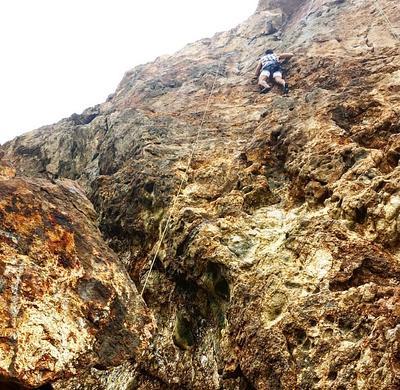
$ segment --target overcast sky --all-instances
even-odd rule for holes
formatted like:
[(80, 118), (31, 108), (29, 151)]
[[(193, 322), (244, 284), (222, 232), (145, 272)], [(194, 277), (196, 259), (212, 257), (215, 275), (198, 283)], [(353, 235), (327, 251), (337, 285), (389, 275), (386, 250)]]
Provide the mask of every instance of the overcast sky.
[(188, 43), (231, 28), (243, 21), (255, 11), (259, 0), (82, 0), (1, 0), (0, 5), (0, 105), (1, 109), (0, 126), (0, 144), (19, 134), (56, 121), (75, 112), (79, 113), (88, 107), (104, 101), (108, 95), (114, 91), (125, 71), (138, 64), (150, 61), (159, 55), (173, 53)]

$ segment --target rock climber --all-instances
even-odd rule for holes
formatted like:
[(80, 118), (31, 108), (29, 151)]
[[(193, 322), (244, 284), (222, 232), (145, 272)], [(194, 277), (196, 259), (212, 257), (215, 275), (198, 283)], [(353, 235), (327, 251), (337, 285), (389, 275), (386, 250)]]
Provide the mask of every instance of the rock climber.
[(289, 89), (288, 85), (282, 77), (282, 72), (281, 63), (283, 60), (290, 59), (294, 55), (291, 53), (283, 53), (278, 55), (274, 53), (273, 49), (267, 49), (265, 53), (261, 58), (257, 67), (255, 77), (258, 78), (258, 84), (261, 88), (260, 93), (266, 93), (270, 91), (272, 87), (268, 82), (274, 80), (277, 84), (281, 85), (285, 94), (289, 93)]

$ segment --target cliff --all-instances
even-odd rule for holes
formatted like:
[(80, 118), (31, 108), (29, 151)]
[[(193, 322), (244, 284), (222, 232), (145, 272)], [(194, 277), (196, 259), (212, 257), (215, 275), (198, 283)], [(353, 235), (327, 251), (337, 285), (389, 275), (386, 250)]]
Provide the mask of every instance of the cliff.
[[(254, 15), (234, 29), (188, 45), (177, 53), (127, 71), (115, 93), (102, 104), (4, 144), (0, 180), (0, 308), (1, 312), (0, 373), (5, 385), (67, 389), (395, 389), (400, 388), (400, 112), (400, 11), (396, 0), (261, 0)], [(271, 46), (278, 52), (292, 51), (295, 55), (285, 66), (291, 92), (286, 98), (276, 86), (268, 95), (260, 95), (252, 79), (258, 57)]]

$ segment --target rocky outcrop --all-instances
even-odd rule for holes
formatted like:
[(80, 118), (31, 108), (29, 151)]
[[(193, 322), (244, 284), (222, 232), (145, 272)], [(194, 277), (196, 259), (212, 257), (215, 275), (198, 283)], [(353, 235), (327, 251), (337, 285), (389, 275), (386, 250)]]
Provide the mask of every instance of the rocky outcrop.
[[(234, 29), (186, 46), (173, 56), (166, 56), (127, 72), (114, 94), (103, 104), (16, 139), (3, 147), (17, 174), (56, 181), (64, 177), (80, 183), (98, 214), (100, 230), (110, 247), (115, 251), (139, 289), (143, 288), (153, 256), (157, 258), (142, 296), (158, 327), (140, 359), (127, 359), (117, 367), (86, 365), (87, 371), (52, 383), (55, 389), (291, 389), (397, 389), (400, 385), (399, 358), (399, 284), (400, 280), (399, 229), (400, 196), (399, 173), (400, 44), (383, 14), (388, 15), (393, 26), (400, 23), (397, 2), (380, 0), (376, 3), (360, 1), (261, 1), (255, 14)], [(276, 88), (268, 95), (260, 95), (251, 83), (256, 59), (267, 46), (296, 53), (285, 67), (292, 91), (287, 98)], [(157, 253), (158, 241), (168, 220), (168, 229)], [(136, 337), (146, 337), (141, 329), (135, 328)]]
[(0, 318), (0, 374), (3, 381), (16, 381), (27, 386), (37, 386), (61, 377), (73, 376), (92, 366), (104, 367), (115, 366), (135, 356), (139, 357), (147, 348), (153, 329), (152, 320), (129, 277), (117, 257), (103, 241), (95, 224), (95, 212), (77, 184), (65, 179), (52, 183), (42, 179), (15, 178), (12, 170), (4, 161), (0, 168)]

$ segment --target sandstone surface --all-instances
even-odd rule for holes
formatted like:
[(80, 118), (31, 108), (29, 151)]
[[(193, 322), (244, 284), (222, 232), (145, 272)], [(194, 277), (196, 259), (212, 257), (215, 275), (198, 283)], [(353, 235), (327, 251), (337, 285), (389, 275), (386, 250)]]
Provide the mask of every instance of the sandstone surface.
[[(20, 197), (40, 185), (48, 190), (43, 199), (50, 202), (74, 182), (79, 183), (94, 206), (103, 237), (117, 256), (140, 291), (149, 277), (144, 293), (146, 310), (132, 291), (134, 327), (123, 334), (138, 340), (149, 336), (135, 324), (146, 321), (147, 309), (156, 322), (156, 330), (147, 347), (145, 340), (131, 357), (122, 347), (118, 362), (101, 357), (101, 365), (83, 359), (74, 378), (55, 380), (57, 371), (49, 368), (53, 389), (264, 389), (400, 389), (400, 96), (400, 6), (396, 0), (261, 0), (255, 14), (234, 29), (188, 45), (173, 56), (164, 56), (127, 72), (114, 94), (102, 104), (17, 138), (2, 147), (9, 165), (0, 171), (19, 176), (5, 181), (19, 184)], [(267, 47), (296, 54), (285, 66), (292, 92), (285, 98), (277, 87), (269, 95), (260, 95), (252, 79), (257, 59)], [(109, 274), (108, 285), (134, 291), (129, 278)], [(87, 342), (76, 352), (65, 347), (68, 353), (90, 356)], [(83, 261), (87, 272), (97, 274), (95, 261)], [(84, 223), (73, 230), (83, 238), (89, 234)], [(98, 238), (93, 247), (101, 246), (101, 253), (111, 253)], [(158, 243), (168, 220), (168, 228), (157, 254)], [(70, 272), (58, 271), (59, 277), (75, 278)], [(13, 309), (12, 291), (5, 307)], [(14, 275), (22, 274), (23, 268), (16, 263)], [(150, 263), (157, 253), (154, 268), (148, 275)], [(50, 227), (50, 237), (63, 227)], [(26, 368), (21, 364), (19, 373), (21, 382)], [(47, 279), (37, 271), (36, 280)], [(32, 348), (27, 340), (23, 348)]]

